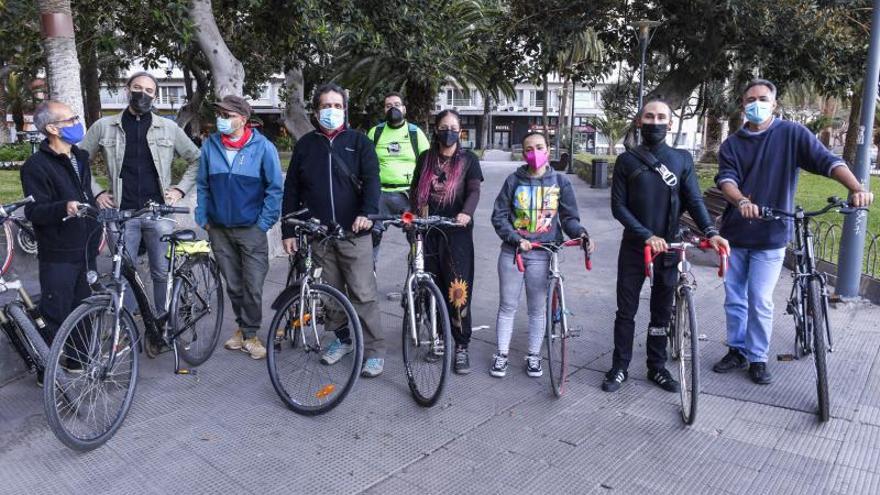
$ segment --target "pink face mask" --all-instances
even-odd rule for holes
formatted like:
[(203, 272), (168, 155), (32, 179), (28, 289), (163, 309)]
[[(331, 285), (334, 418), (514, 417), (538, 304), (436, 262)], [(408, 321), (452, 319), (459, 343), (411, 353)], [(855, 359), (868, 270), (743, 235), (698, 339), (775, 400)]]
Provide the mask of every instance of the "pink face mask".
[(534, 150), (526, 152), (525, 157), (527, 164), (534, 170), (538, 170), (545, 165), (548, 161), (548, 154), (546, 150)]

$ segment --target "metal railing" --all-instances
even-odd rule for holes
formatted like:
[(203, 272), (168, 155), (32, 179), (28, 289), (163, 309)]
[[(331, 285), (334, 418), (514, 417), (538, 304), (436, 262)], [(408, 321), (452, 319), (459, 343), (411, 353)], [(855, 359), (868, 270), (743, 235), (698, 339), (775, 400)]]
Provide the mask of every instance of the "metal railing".
[[(839, 252), (839, 247), (842, 231), (842, 225), (824, 220), (811, 219), (811, 228), (814, 233), (814, 251), (818, 259), (836, 265)], [(880, 234), (873, 234), (868, 232), (866, 238), (870, 239), (864, 252), (862, 273), (869, 277), (880, 280)]]

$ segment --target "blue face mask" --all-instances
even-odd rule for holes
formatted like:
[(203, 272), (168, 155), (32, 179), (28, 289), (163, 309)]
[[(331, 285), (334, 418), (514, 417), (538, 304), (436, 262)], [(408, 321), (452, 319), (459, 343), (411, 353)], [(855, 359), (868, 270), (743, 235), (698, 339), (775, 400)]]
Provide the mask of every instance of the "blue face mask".
[(336, 130), (344, 124), (345, 120), (345, 114), (343, 109), (331, 108), (327, 108), (319, 110), (319, 122), (322, 127), (329, 130)]
[(758, 100), (750, 103), (745, 106), (745, 115), (748, 121), (756, 125), (762, 124), (772, 116), (773, 108), (773, 103), (768, 101), (762, 101)]
[(65, 127), (59, 129), (59, 137), (65, 142), (69, 144), (74, 145), (82, 141), (84, 137), (84, 127), (82, 123), (77, 123), (71, 126)]
[(233, 127), (232, 120), (227, 118), (223, 118), (218, 116), (216, 119), (216, 127), (218, 131), (222, 134), (227, 135), (232, 134), (235, 130)]

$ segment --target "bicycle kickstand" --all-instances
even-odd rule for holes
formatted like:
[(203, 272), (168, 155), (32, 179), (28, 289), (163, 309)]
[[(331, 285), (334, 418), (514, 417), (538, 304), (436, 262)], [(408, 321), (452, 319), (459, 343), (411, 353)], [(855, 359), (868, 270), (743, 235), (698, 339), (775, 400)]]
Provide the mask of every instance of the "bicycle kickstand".
[(176, 339), (174, 339), (172, 344), (172, 348), (174, 353), (175, 365), (175, 369), (174, 373), (177, 375), (191, 375), (196, 376), (198, 382), (198, 377), (197, 370), (188, 368), (182, 368), (178, 349), (178, 344)]

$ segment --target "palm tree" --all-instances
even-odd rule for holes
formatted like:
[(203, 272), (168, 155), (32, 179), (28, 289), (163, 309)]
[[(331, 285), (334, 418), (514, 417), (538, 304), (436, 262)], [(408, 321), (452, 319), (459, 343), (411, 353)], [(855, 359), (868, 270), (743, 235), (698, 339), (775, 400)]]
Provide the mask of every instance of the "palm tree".
[(599, 117), (594, 119), (599, 131), (601, 131), (607, 138), (609, 142), (609, 150), (608, 154), (613, 156), (616, 155), (616, 150), (615, 145), (622, 139), (630, 124), (630, 122), (625, 119), (609, 116)]
[[(604, 46), (597, 34), (592, 28), (588, 28), (576, 35), (566, 49), (559, 54), (556, 66), (556, 71), (563, 79), (562, 91), (559, 100), (559, 119), (557, 123), (557, 154), (559, 147), (559, 142), (565, 120), (565, 116), (569, 98), (568, 89), (570, 83), (572, 92), (577, 91), (572, 79), (573, 74), (585, 64), (600, 63), (604, 57)], [(544, 88), (545, 96), (544, 114), (545, 130), (546, 136), (547, 106), (547, 89), (546, 84)], [(570, 145), (571, 152), (573, 152), (573, 141)], [(569, 111), (574, 112), (573, 107)]]
[(70, 106), (75, 115), (82, 116), (84, 111), (80, 78), (80, 65), (78, 60), (73, 23), (73, 19), (70, 0), (38, 0), (38, 5), (41, 18), (43, 45), (46, 56), (49, 93), (52, 99), (62, 101)]

